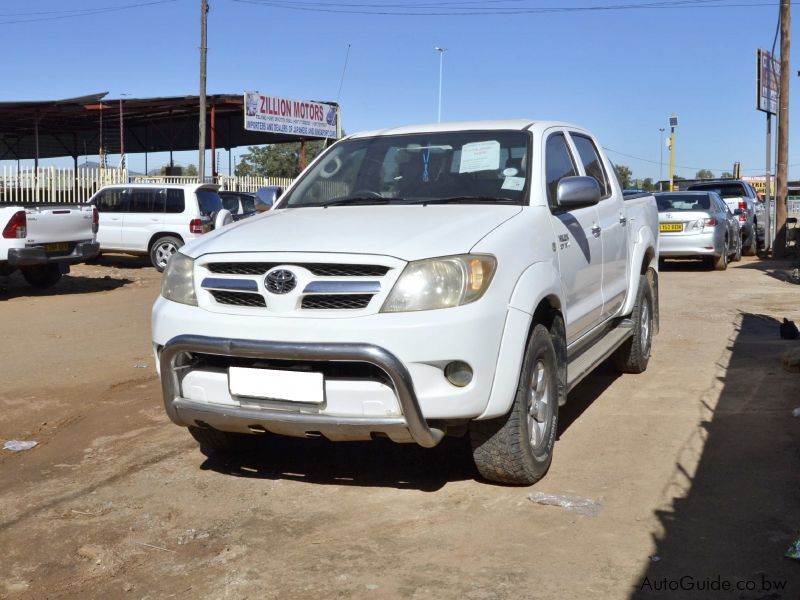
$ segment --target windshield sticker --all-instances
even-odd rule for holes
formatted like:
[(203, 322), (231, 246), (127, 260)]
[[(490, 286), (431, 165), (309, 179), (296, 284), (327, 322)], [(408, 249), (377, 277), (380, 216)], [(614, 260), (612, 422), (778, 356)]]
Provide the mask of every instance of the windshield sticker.
[(461, 155), (459, 173), (468, 173), (486, 170), (494, 170), (499, 168), (500, 156), (500, 143), (494, 139), (490, 141), (478, 142), (464, 144), (462, 148)]
[(506, 177), (500, 189), (513, 190), (523, 190), (525, 182), (525, 177), (515, 177)]
[(517, 175), (518, 171), (516, 168), (510, 167), (503, 170), (502, 174), (507, 177), (512, 177)]

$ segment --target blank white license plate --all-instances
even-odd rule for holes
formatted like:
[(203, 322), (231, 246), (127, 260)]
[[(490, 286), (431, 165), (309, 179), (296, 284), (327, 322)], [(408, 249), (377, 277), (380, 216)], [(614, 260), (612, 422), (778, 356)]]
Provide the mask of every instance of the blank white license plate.
[(321, 404), (324, 400), (324, 379), (322, 373), (300, 372), (279, 370), (229, 367), (229, 389), (232, 395), (277, 400)]

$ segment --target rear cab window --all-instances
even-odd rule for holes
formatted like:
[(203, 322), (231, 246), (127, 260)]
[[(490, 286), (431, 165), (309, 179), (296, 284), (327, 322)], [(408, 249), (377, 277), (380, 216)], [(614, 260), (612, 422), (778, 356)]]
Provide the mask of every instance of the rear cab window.
[(598, 151), (593, 141), (589, 138), (581, 134), (571, 133), (570, 136), (577, 150), (578, 154), (586, 175), (595, 178), (600, 186), (601, 194), (601, 198), (608, 198), (611, 194), (611, 188)]
[(740, 182), (733, 182), (727, 183), (717, 182), (719, 183), (698, 184), (694, 184), (687, 187), (687, 191), (712, 191), (717, 193), (723, 198), (728, 198), (747, 197), (748, 194), (744, 184)]

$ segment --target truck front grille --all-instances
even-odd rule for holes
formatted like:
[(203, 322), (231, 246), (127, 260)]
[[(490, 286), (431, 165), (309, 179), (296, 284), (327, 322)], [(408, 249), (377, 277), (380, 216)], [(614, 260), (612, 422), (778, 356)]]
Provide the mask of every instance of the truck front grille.
[(221, 291), (214, 290), (210, 292), (216, 301), (221, 304), (230, 305), (250, 307), (258, 307), (265, 308), (266, 304), (264, 297), (260, 294), (243, 292)]
[(219, 262), (206, 265), (210, 272), (217, 274), (248, 275), (263, 275), (276, 266), (295, 266), (305, 268), (314, 275), (320, 277), (382, 277), (389, 271), (389, 267), (378, 265), (308, 263), (287, 264), (283, 263), (252, 262)]
[(347, 310), (362, 309), (367, 307), (373, 296), (372, 294), (345, 294), (329, 295), (307, 295), (302, 298), (302, 309), (333, 310)]

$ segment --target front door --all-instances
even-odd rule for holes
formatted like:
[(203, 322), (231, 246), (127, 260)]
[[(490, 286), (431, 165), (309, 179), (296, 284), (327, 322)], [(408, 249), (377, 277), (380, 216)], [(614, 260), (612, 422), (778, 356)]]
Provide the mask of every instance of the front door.
[(551, 221), (555, 236), (565, 302), (564, 315), (568, 343), (571, 343), (587, 332), (600, 321), (603, 302), (602, 295), (602, 246), (599, 234), (597, 207), (591, 206), (565, 211), (558, 209), (556, 202), (557, 183), (563, 178), (578, 175), (574, 159), (563, 132), (555, 131), (548, 136), (545, 145), (545, 165), (547, 194), (552, 213)]

